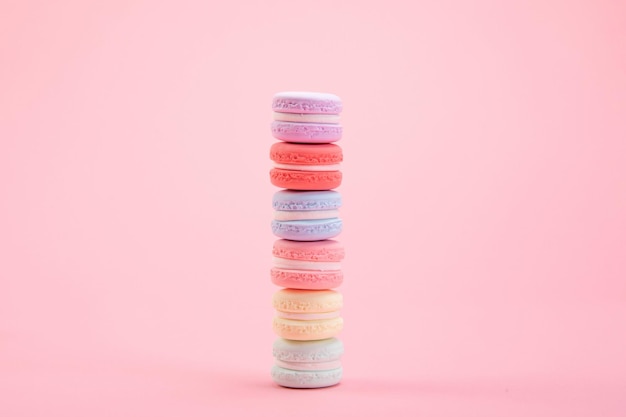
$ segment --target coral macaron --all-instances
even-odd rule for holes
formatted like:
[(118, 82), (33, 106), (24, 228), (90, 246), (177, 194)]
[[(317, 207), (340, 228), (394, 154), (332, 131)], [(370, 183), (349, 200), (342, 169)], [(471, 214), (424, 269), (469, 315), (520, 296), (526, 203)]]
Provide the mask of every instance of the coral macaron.
[(320, 144), (305, 144), (282, 142), (276, 142), (270, 149), (270, 158), (274, 163), (274, 167), (270, 172), (271, 183), (279, 187), (295, 190), (328, 190), (338, 187), (341, 183), (342, 175), (339, 169), (343, 156), (342, 149), (337, 145), (328, 143)]

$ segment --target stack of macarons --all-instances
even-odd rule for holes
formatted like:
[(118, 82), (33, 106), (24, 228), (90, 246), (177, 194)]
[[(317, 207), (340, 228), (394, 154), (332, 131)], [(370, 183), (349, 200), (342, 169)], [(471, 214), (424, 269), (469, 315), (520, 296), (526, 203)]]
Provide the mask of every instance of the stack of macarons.
[(342, 176), (339, 166), (343, 157), (341, 148), (333, 143), (341, 139), (342, 129), (338, 118), (343, 106), (340, 98), (332, 94), (304, 92), (285, 92), (276, 94), (273, 99), (274, 121), (271, 126), (272, 134), (278, 141), (270, 148), (270, 157), (274, 164), (270, 174), (271, 183), (283, 189), (275, 193), (273, 198), (274, 218), (271, 223), (273, 234), (280, 238), (273, 245), (273, 266), (270, 273), (272, 282), (283, 288), (274, 294), (273, 303), (276, 313), (273, 323), (274, 332), (279, 336), (273, 347), (275, 362), (271, 375), (278, 385), (294, 388), (317, 388), (331, 386), (340, 382), (342, 375), (340, 358), (343, 353), (343, 344), (335, 336), (342, 330), (343, 320), (340, 315), (343, 299), (342, 294), (334, 290), (342, 281), (341, 261), (344, 256), (343, 246), (333, 239), (343, 230), (338, 211), (342, 202), (339, 192), (332, 190), (341, 184)]

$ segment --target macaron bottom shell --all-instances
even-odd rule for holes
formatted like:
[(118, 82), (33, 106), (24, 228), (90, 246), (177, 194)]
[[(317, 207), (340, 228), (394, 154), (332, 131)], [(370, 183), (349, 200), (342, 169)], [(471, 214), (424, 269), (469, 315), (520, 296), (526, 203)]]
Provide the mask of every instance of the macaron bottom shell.
[(309, 341), (326, 339), (331, 338), (339, 334), (343, 328), (343, 318), (339, 317), (330, 319), (320, 320), (299, 320), (287, 319), (279, 317), (274, 317), (273, 324), (273, 329), (276, 335), (285, 339), (299, 341)]
[(274, 365), (272, 368), (271, 373), (272, 379), (280, 386), (291, 388), (321, 388), (336, 385), (341, 381), (343, 371), (341, 367), (336, 369), (321, 371), (300, 371), (287, 369)]
[(288, 122), (274, 121), (271, 126), (272, 135), (277, 139), (288, 142), (303, 143), (328, 143), (340, 140), (342, 135), (342, 126), (338, 124), (300, 123)]

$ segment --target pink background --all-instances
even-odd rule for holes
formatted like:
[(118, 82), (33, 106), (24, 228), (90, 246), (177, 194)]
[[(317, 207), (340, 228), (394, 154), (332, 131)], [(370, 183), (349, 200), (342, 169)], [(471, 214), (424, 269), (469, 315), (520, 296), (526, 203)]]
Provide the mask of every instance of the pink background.
[[(0, 416), (289, 416), (351, 415), (464, 416), (626, 416), (626, 116), (626, 7), (620, 1), (336, 1), (171, 1), (33, 2), (5, 0), (0, 6)], [(331, 91), (344, 99), (344, 207), (345, 281), (344, 381), (337, 388), (308, 391), (280, 389), (271, 382), (271, 294), (277, 289), (269, 282), (271, 197), (275, 190), (269, 182), (270, 102), (275, 91), (293, 90)]]

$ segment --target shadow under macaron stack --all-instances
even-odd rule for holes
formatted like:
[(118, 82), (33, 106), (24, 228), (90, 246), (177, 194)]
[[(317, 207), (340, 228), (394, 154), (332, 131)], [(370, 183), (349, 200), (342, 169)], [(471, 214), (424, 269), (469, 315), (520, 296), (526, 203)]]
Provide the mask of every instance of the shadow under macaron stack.
[(344, 247), (333, 239), (343, 230), (338, 210), (342, 202), (339, 192), (332, 190), (341, 184), (342, 176), (339, 165), (343, 158), (342, 150), (335, 142), (341, 139), (342, 129), (338, 119), (343, 106), (339, 97), (331, 94), (306, 92), (285, 92), (276, 94), (273, 99), (274, 121), (271, 126), (272, 134), (278, 141), (270, 148), (270, 157), (274, 165), (270, 172), (271, 183), (283, 189), (275, 193), (273, 199), (274, 217), (271, 230), (279, 239), (273, 245), (273, 266), (270, 273), (272, 282), (283, 288), (274, 294), (273, 303), (276, 313), (273, 322), (273, 328), (278, 337), (273, 346), (275, 362), (271, 372), (273, 380), (281, 386), (293, 388), (320, 388), (338, 384), (343, 376), (340, 358), (343, 353), (343, 344), (336, 336), (342, 330), (343, 320), (340, 315), (343, 299), (342, 294), (334, 290), (344, 280), (340, 263), (344, 256)]

